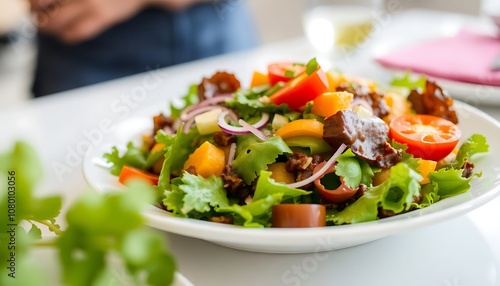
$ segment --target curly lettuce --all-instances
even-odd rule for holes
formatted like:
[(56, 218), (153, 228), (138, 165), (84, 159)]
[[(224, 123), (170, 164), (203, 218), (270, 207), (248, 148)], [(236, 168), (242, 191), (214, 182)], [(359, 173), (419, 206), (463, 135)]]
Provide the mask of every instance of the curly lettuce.
[(132, 142), (129, 142), (126, 147), (127, 148), (124, 154), (121, 157), (119, 151), (116, 146), (112, 148), (111, 152), (107, 153), (103, 155), (107, 162), (112, 163), (110, 170), (111, 174), (118, 176), (125, 165), (143, 170), (147, 164), (147, 159), (144, 153), (138, 148), (134, 146)]
[(261, 170), (267, 170), (267, 165), (273, 163), (279, 155), (286, 154), (291, 154), (292, 150), (288, 146), (279, 136), (275, 136), (271, 137), (265, 141), (262, 141), (253, 135), (248, 135), (244, 136), (238, 136), (237, 143), (236, 157), (233, 162), (232, 166), (234, 171), (243, 178), (246, 183), (249, 184), (257, 177)]
[(335, 224), (349, 224), (377, 220), (379, 207), (398, 213), (406, 211), (410, 209), (413, 202), (413, 198), (420, 195), (420, 186), (418, 182), (422, 180), (422, 177), (406, 163), (400, 162), (391, 168), (391, 173), (390, 178), (383, 183), (377, 186), (368, 188), (364, 195), (343, 210), (338, 213), (333, 213), (327, 217), (327, 221), (331, 221)]

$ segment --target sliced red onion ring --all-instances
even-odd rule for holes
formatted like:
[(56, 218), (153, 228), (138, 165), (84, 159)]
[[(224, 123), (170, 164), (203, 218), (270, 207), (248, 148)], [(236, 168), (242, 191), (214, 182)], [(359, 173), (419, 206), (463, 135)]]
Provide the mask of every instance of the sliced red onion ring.
[(179, 119), (180, 122), (185, 122), (185, 124), (183, 128), (183, 133), (188, 133), (195, 120), (195, 117), (200, 114), (216, 109), (220, 109), (223, 111), (227, 111), (227, 115), (233, 120), (235, 121), (239, 119), (239, 118), (235, 112), (225, 107), (216, 105), (214, 106), (207, 106), (199, 108), (189, 113), (189, 117), (185, 120), (181, 120)]
[(186, 121), (190, 118), (190, 113), (202, 107), (203, 107), (220, 103), (232, 97), (232, 94), (228, 93), (226, 94), (220, 94), (215, 97), (210, 98), (202, 101), (195, 105), (186, 108), (181, 112), (180, 116), (181, 120)]
[(369, 111), (372, 115), (374, 114), (372, 106), (365, 100), (361, 98), (355, 98), (352, 102), (350, 106), (353, 108), (359, 105), (363, 107)]
[(236, 149), (236, 143), (231, 143), (229, 150), (228, 155), (227, 165), (231, 166), (232, 162), (233, 161)]
[(346, 150), (347, 146), (343, 143), (332, 156), (320, 170), (308, 178), (301, 181), (289, 184), (287, 184), (288, 187), (293, 188), (298, 188), (308, 184), (312, 182), (324, 174), (329, 168), (335, 164), (337, 158)]
[(180, 119), (183, 121), (187, 121), (191, 118), (203, 113), (210, 111), (214, 109), (226, 109), (225, 107), (217, 106), (204, 106), (193, 110), (185, 115), (183, 118), (182, 114)]
[(177, 132), (177, 131), (179, 127), (182, 122), (179, 118), (175, 120), (172, 125), (172, 130), (176, 132)]
[(182, 132), (185, 133), (189, 133), (189, 131), (195, 120), (195, 117), (194, 116), (192, 117), (186, 121), (183, 127)]
[[(224, 132), (235, 135), (242, 135), (251, 133), (251, 132), (248, 128), (244, 127), (231, 126), (226, 122), (225, 117), (230, 114), (228, 110), (223, 110), (219, 115), (218, 119), (218, 123), (220, 127)], [(262, 118), (256, 123), (252, 125), (251, 126), (257, 129), (260, 129), (264, 127), (267, 123), (269, 119), (269, 114), (265, 113), (262, 113)]]
[(245, 121), (241, 119), (237, 122), (243, 127), (244, 127), (260, 139), (262, 140), (266, 140), (267, 138), (267, 136), (262, 132), (261, 131)]

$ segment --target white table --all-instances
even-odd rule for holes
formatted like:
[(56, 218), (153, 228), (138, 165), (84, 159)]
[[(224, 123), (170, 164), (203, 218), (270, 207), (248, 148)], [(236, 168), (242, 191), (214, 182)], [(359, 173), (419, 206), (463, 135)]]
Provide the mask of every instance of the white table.
[[(313, 254), (285, 255), (252, 253), (230, 249), (199, 240), (169, 234), (171, 249), (177, 258), (180, 271), (197, 285), (411, 285), (461, 286), (483, 285), (500, 285), (500, 198), (496, 198), (482, 207), (467, 214), (445, 222), (411, 231), (352, 248), (322, 253), (322, 260), (315, 264), (310, 262)], [(248, 52), (223, 56), (164, 69), (42, 98), (7, 110), (0, 110), (0, 150), (4, 150), (16, 140), (22, 138), (29, 141), (37, 148), (45, 166), (46, 177), (40, 192), (64, 191), (66, 205), (87, 188), (78, 159), (71, 162), (70, 171), (59, 176), (51, 168), (56, 162), (64, 164), (69, 154), (85, 141), (89, 141), (85, 134), (98, 129), (104, 120), (115, 124), (133, 117), (150, 115), (165, 108), (167, 99), (182, 95), (189, 84), (197, 82), (201, 77), (210, 75), (217, 69), (235, 71), (246, 85), (254, 68), (264, 69), (267, 63), (281, 59), (306, 60), (315, 55), (304, 39), (296, 39)], [(440, 27), (444, 23), (466, 23), (477, 20), (454, 15), (415, 11), (393, 16), (378, 38), (372, 39), (373, 43), (348, 62), (339, 63), (347, 73), (369, 76), (384, 80), (389, 78), (389, 74), (369, 61), (379, 39), (385, 37), (395, 30), (417, 31), (417, 26), (424, 30), (405, 36), (409, 39), (418, 39), (428, 26)], [(485, 111), (500, 121), (500, 107), (486, 107)], [(147, 91), (145, 96), (139, 96), (141, 90)], [(114, 134), (104, 133), (105, 139)]]

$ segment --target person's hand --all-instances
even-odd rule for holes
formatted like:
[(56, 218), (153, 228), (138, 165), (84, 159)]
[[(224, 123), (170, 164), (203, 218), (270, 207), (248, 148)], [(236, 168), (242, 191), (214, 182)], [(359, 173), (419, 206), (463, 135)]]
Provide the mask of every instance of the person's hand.
[(197, 0), (30, 0), (32, 12), (38, 16), (38, 24), (39, 30), (43, 33), (47, 33), (55, 36), (67, 43), (77, 43), (94, 37), (112, 26), (128, 19), (133, 16), (146, 6), (154, 5), (163, 7), (167, 9), (179, 10), (185, 8)]
[(145, 2), (144, 0), (30, 0), (32, 5), (32, 10), (38, 17), (38, 27), (41, 32), (51, 34), (68, 43), (75, 43), (92, 38), (111, 26), (129, 18), (142, 9)]

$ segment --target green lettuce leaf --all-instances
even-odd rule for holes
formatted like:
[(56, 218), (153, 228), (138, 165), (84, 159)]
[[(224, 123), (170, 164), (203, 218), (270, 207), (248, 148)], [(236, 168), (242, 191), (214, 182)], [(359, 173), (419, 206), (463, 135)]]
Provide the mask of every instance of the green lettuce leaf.
[(400, 213), (409, 209), (412, 205), (414, 196), (420, 195), (420, 186), (418, 183), (422, 178), (416, 171), (409, 167), (406, 163), (400, 162), (391, 168), (391, 175), (389, 179), (377, 186), (368, 188), (364, 195), (343, 210), (337, 213), (331, 213), (327, 216), (327, 220), (336, 224), (347, 224), (363, 222), (375, 220), (378, 218), (378, 210), (379, 206), (387, 210), (391, 210), (396, 213)]
[(435, 203), (440, 200), (440, 196), (438, 194), (439, 187), (436, 183), (432, 182), (423, 186), (422, 187), (420, 192), (422, 196), (422, 199), (421, 203), (417, 204), (418, 203), (413, 203), (412, 205), (417, 208), (423, 208)]
[(470, 189), (470, 181), (475, 177), (481, 177), (482, 173), (477, 173), (473, 174), (470, 178), (462, 178), (462, 169), (442, 168), (438, 170), (430, 173), (429, 172), (428, 177), (432, 184), (436, 184), (438, 188), (437, 193), (441, 199), (457, 195), (466, 192)]
[(406, 163), (409, 167), (416, 171), (420, 174), (421, 172), (417, 169), (420, 164), (419, 161), (421, 159), (416, 158), (411, 154), (407, 153), (406, 151), (408, 147), (406, 144), (401, 144), (393, 140), (391, 143), (392, 147), (399, 150), (402, 150), (402, 162)]
[(288, 107), (288, 105), (284, 104), (278, 106), (274, 104), (270, 103), (265, 103), (260, 100), (261, 94), (257, 94), (251, 91), (239, 91), (235, 93), (233, 98), (226, 101), (225, 104), (230, 108), (236, 112), (242, 118), (247, 121), (252, 118), (256, 117), (260, 117), (262, 113), (279, 114), (283, 115), (286, 114), (294, 114)]
[(216, 208), (216, 211), (220, 213), (227, 213), (231, 214), (234, 218), (234, 223), (238, 225), (242, 225), (245, 227), (261, 228), (270, 226), (270, 220), (272, 213), (272, 206), (279, 204), (283, 198), (283, 193), (274, 193), (276, 194), (271, 194), (264, 198), (258, 200), (254, 200), (248, 205), (241, 206), (236, 204), (229, 206), (224, 207)]
[(158, 193), (162, 193), (166, 190), (169, 190), (171, 178), (172, 174), (180, 175), (184, 163), (199, 145), (198, 139), (200, 134), (193, 128), (189, 133), (182, 133), (183, 124), (182, 123), (175, 135), (171, 139), (165, 138), (166, 142), (170, 143), (165, 154), (165, 158), (159, 178), (157, 189), (158, 189)]
[(271, 177), (271, 172), (266, 171), (262, 170), (256, 185), (255, 194), (254, 192), (253, 200), (258, 200), (263, 199), (269, 196), (277, 193), (281, 193), (283, 200), (285, 200), (310, 194), (312, 192), (299, 189), (289, 188), (284, 184), (275, 182)]
[(117, 148), (115, 147), (112, 148), (111, 152), (103, 154), (103, 157), (109, 162), (113, 164), (110, 170), (111, 174), (118, 176), (125, 165), (143, 170), (146, 167), (147, 161), (146, 157), (139, 148), (135, 147), (131, 141), (127, 145), (127, 149), (124, 155), (120, 156)]
[(152, 166), (162, 157), (164, 157), (167, 150), (167, 146), (171, 146), (175, 139), (175, 134), (168, 134), (164, 131), (160, 129), (155, 135), (155, 141), (160, 144), (164, 144), (165, 145), (163, 149), (153, 153), (149, 153), (146, 160), (146, 166), (144, 167), (148, 168)]
[(335, 173), (339, 176), (344, 178), (344, 182), (351, 188), (357, 188), (361, 182), (363, 174), (362, 173), (361, 167), (358, 161), (355, 156), (349, 148), (348, 150), (337, 158), (337, 163), (335, 167)]
[(313, 101), (312, 103), (311, 101), (306, 103), (306, 106), (302, 115), (304, 119), (314, 119), (322, 123), (324, 123), (325, 119), (324, 117), (316, 115), (317, 114), (312, 113)]
[(176, 118), (180, 117), (181, 111), (185, 108), (191, 105), (198, 103), (199, 100), (197, 92), (198, 92), (197, 85), (191, 85), (188, 90), (188, 91), (181, 99), (181, 104), (179, 107), (175, 106), (173, 102), (171, 102), (169, 106), (170, 108), (170, 116), (174, 118)]
[(337, 225), (357, 223), (371, 221), (378, 219), (378, 206), (383, 196), (387, 193), (390, 188), (391, 184), (390, 180), (388, 180), (383, 183), (375, 187), (369, 188), (360, 198), (340, 212), (336, 213), (335, 212), (331, 213), (327, 216), (327, 221), (332, 222)]
[(474, 134), (468, 138), (461, 146), (458, 151), (456, 159), (451, 166), (456, 169), (461, 168), (465, 161), (470, 159), (474, 155), (480, 153), (484, 153), (489, 151), (489, 145), (487, 144), (486, 137), (480, 134)]
[(170, 190), (165, 190), (164, 194), (163, 203), (167, 208), (167, 210), (172, 211), (173, 214), (178, 216), (187, 217), (187, 216), (182, 210), (184, 203), (183, 198), (184, 200), (185, 193), (178, 187), (182, 182), (180, 177), (176, 177), (178, 178), (173, 179), (170, 186)]
[(362, 173), (361, 180), (361, 184), (363, 184), (367, 186), (371, 186), (372, 184), (373, 178), (375, 173), (380, 172), (382, 169), (378, 167), (372, 166), (371, 166), (365, 161), (361, 159), (357, 158), (361, 169), (361, 175)]
[(391, 86), (394, 86), (407, 88), (411, 90), (414, 89), (425, 89), (426, 84), (427, 80), (425, 76), (421, 76), (417, 78), (416, 79), (412, 78), (412, 73), (407, 71), (403, 77), (399, 77), (395, 76), (390, 82)]
[(265, 141), (262, 141), (253, 135), (237, 136), (237, 144), (236, 156), (232, 164), (233, 170), (243, 178), (248, 185), (257, 177), (261, 170), (267, 170), (267, 165), (273, 163), (279, 155), (293, 152), (279, 136), (275, 136), (271, 137)]
[(229, 202), (227, 196), (226, 191), (223, 187), (223, 182), (222, 178), (212, 175), (207, 178), (205, 178), (199, 175), (193, 175), (185, 171), (181, 179), (183, 184), (179, 184), (179, 189), (185, 193), (183, 200), (184, 203), (182, 209), (181, 208), (182, 213), (188, 214), (190, 211), (195, 210), (202, 213), (210, 211), (212, 207), (225, 207), (229, 205)]
[(400, 162), (391, 168), (390, 181), (391, 185), (389, 190), (384, 195), (381, 201), (381, 205), (383, 209), (392, 211), (398, 213), (409, 210), (413, 202), (413, 198), (420, 195), (420, 187), (419, 183), (422, 179), (421, 175), (411, 168), (405, 163)]

